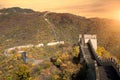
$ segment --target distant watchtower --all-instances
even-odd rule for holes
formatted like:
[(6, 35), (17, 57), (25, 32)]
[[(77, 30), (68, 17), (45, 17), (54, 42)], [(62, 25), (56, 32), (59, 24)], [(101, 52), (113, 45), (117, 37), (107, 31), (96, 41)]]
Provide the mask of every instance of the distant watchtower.
[(22, 58), (25, 64), (26, 62), (26, 52), (24, 51), (19, 51), (19, 53), (20, 53)]
[(79, 42), (81, 42), (83, 44), (88, 43), (89, 40), (92, 42), (93, 46), (94, 49), (97, 50), (97, 36), (95, 35), (87, 34), (83, 34), (85, 35), (80, 34), (79, 37)]

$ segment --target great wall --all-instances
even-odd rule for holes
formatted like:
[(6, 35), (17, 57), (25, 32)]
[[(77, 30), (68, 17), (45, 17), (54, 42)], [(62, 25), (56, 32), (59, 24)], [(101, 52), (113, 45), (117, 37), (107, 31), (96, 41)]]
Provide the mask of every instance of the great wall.
[[(92, 75), (88, 76), (88, 80), (120, 80), (120, 65), (115, 58), (112, 57), (107, 59), (104, 59), (98, 55), (97, 55), (96, 51), (97, 47), (97, 40), (96, 35), (90, 35), (86, 34), (84, 35), (80, 35), (79, 38), (79, 42), (80, 50), (82, 54), (82, 57), (80, 58), (83, 58), (87, 64), (88, 68), (89, 71), (89, 69), (91, 70), (90, 73)], [(106, 71), (108, 70), (109, 72)]]
[(17, 46), (10, 48), (9, 48), (4, 51), (4, 55), (7, 56), (11, 55), (7, 53), (15, 50), (16, 50), (20, 51), (21, 49), (28, 48), (36, 47), (37, 48), (47, 46), (51, 46), (60, 45), (66, 43), (63, 41), (58, 41), (56, 42), (52, 42), (45, 44), (41, 43), (37, 45), (30, 44), (28, 45)]

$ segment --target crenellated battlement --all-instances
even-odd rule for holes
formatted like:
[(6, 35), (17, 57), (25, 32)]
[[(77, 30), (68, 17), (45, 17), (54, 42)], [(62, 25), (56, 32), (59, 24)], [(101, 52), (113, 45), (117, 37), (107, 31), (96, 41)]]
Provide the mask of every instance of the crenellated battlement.
[(94, 57), (99, 65), (106, 66), (112, 66), (117, 72), (120, 78), (120, 65), (116, 59), (117, 58), (111, 57), (107, 59), (103, 59), (102, 57), (98, 56), (96, 52), (93, 47), (93, 45), (90, 39), (89, 42), (88, 42), (90, 46), (92, 53), (94, 56)]

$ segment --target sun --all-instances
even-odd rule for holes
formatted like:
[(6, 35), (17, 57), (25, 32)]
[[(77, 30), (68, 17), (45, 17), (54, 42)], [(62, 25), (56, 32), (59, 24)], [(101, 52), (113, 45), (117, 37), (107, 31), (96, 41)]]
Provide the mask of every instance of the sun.
[(115, 12), (115, 19), (120, 21), (120, 10), (119, 10)]

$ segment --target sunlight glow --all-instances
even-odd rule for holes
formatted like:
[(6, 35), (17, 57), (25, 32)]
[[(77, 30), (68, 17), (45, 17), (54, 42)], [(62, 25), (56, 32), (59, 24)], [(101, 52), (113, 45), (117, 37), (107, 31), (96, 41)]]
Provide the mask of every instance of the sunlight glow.
[(63, 0), (65, 1), (57, 0), (11, 0), (13, 1), (9, 0), (0, 0), (0, 8), (18, 7), (24, 8), (28, 8), (32, 9), (36, 11), (41, 11), (39, 12), (46, 11), (56, 12), (63, 13), (69, 13), (76, 14), (81, 16), (90, 17), (98, 17), (103, 18), (116, 19), (120, 21), (120, 0)]
[(115, 14), (115, 19), (119, 20), (120, 22), (120, 11), (117, 11)]

